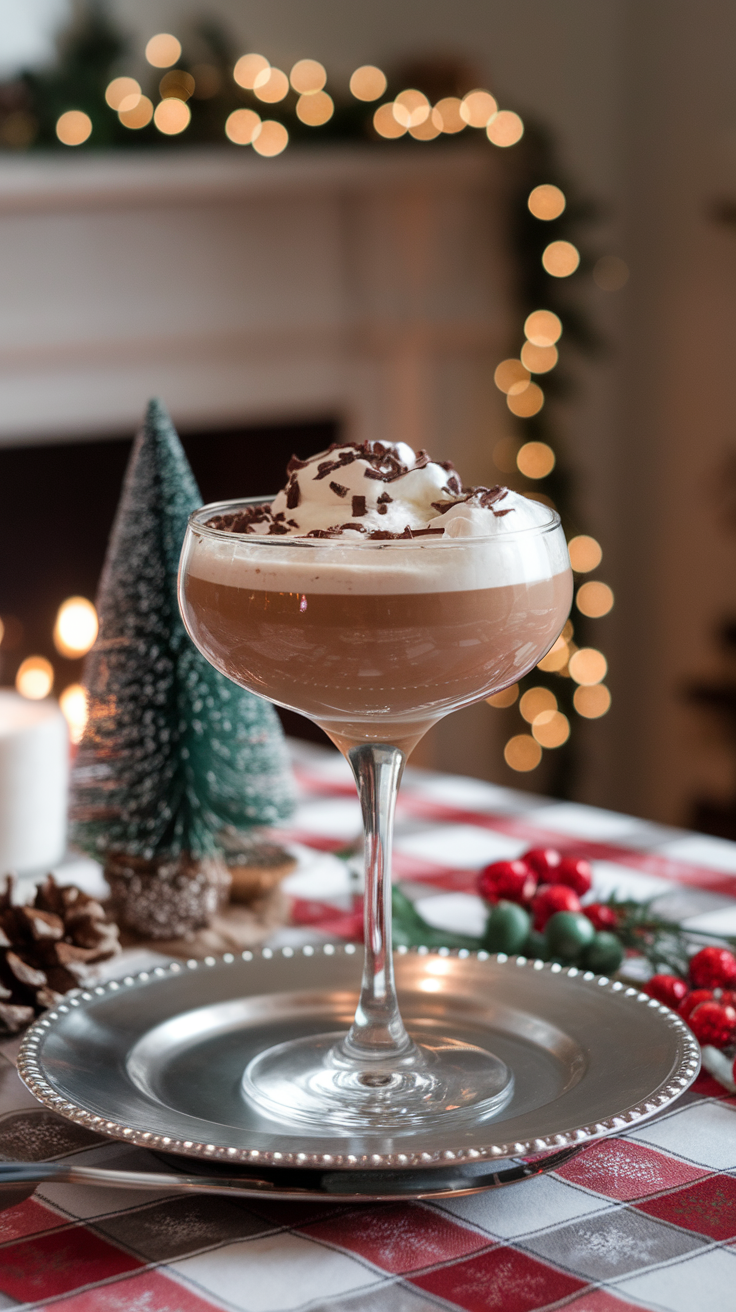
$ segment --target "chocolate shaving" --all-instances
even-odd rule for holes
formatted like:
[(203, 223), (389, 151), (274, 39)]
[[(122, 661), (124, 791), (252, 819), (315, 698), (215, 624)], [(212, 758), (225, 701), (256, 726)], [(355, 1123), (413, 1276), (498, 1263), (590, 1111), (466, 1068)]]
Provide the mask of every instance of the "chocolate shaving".
[(445, 530), (442, 528), (434, 528), (429, 527), (422, 529), (416, 529), (412, 531), (412, 537), (418, 537), (432, 535), (444, 535)]
[(340, 484), (332, 480), (329, 485), (330, 489), (340, 498), (344, 498), (347, 494), (349, 490), (346, 486)]
[(341, 456), (336, 460), (322, 462), (318, 466), (318, 472), (313, 481), (319, 481), (326, 477), (331, 473), (354, 462), (358, 458), (359, 448), (353, 451), (344, 450)]
[(377, 499), (378, 506), (379, 505), (387, 504), (392, 503), (393, 499), (385, 490)]
[(346, 530), (346, 529), (358, 531), (362, 533), (366, 533), (366, 529), (364, 525), (358, 523), (348, 522), (340, 526), (341, 530)]
[(379, 514), (384, 515), (387, 513), (388, 508), (386, 504), (379, 504), (377, 508)]
[(296, 455), (292, 455), (287, 465), (286, 470), (287, 475), (291, 475), (291, 474), (307, 467), (309, 461), (301, 461)]
[(287, 509), (292, 510), (298, 507), (301, 497), (300, 487), (296, 476), (292, 475), (286, 490), (286, 501)]
[(353, 495), (352, 500), (352, 512), (353, 517), (359, 517), (366, 514), (366, 497), (363, 495)]

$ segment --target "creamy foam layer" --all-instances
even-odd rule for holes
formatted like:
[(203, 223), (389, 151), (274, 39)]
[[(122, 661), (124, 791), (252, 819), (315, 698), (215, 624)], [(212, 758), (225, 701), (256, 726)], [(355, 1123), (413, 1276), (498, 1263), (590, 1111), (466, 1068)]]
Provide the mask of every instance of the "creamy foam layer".
[(252, 590), (331, 594), (409, 594), (478, 589), (545, 580), (570, 569), (564, 535), (550, 526), (550, 530), (482, 540), (433, 539), (423, 542), (396, 541), (352, 546), (345, 541), (288, 542), (194, 532), (187, 569), (194, 576), (209, 582)]

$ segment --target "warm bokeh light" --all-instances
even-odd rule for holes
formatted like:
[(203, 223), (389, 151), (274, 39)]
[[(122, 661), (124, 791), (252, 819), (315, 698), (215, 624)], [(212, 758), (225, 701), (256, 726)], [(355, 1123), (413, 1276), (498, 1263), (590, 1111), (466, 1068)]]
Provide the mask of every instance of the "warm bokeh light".
[(302, 59), (292, 66), (289, 78), (292, 87), (298, 94), (307, 95), (316, 93), (322, 90), (326, 84), (327, 76), (324, 66), (316, 60), (308, 59)]
[(556, 459), (554, 451), (547, 443), (533, 441), (524, 444), (519, 451), (517, 457), (517, 467), (524, 476), (531, 479), (541, 479), (547, 476), (555, 466)]
[(398, 123), (407, 129), (424, 123), (430, 116), (431, 106), (426, 96), (420, 91), (413, 89), (408, 89), (401, 92), (396, 98), (393, 104), (393, 115)]
[(556, 710), (546, 710), (538, 715), (532, 723), (532, 734), (536, 741), (544, 748), (551, 749), (559, 747), (565, 743), (570, 735), (570, 724), (568, 718), (562, 713)]
[(189, 72), (177, 69), (164, 74), (159, 83), (159, 93), (162, 99), (170, 97), (178, 98), (184, 101), (188, 100), (193, 94), (195, 90), (195, 80)]
[(599, 618), (609, 613), (614, 604), (614, 595), (612, 589), (605, 583), (598, 581), (587, 581), (578, 590), (576, 600), (577, 607), (583, 614), (590, 618)]
[(460, 115), (466, 124), (475, 128), (485, 128), (492, 116), (496, 114), (498, 107), (494, 97), (484, 90), (480, 89), (469, 92), (463, 99), (459, 111)]
[(597, 568), (601, 564), (603, 554), (600, 545), (593, 537), (586, 535), (578, 535), (568, 541), (568, 550), (573, 571), (577, 573), (587, 573)]
[(506, 148), (515, 144), (523, 137), (524, 127), (523, 122), (519, 115), (511, 111), (500, 111), (492, 117), (486, 128), (488, 139), (496, 146)]
[(192, 74), (195, 80), (195, 97), (199, 99), (209, 99), (217, 95), (222, 86), (222, 78), (220, 70), (214, 64), (198, 63), (192, 67)]
[(52, 691), (54, 679), (54, 672), (51, 663), (45, 658), (41, 656), (30, 656), (22, 662), (16, 674), (15, 685), (17, 691), (23, 696), (32, 700), (39, 700), (44, 698)]
[(567, 665), (569, 657), (569, 650), (568, 643), (565, 638), (561, 635), (544, 658), (538, 662), (537, 668), (545, 672), (559, 672)]
[(168, 68), (175, 64), (180, 57), (182, 48), (180, 42), (174, 35), (167, 33), (160, 33), (150, 38), (145, 48), (145, 56), (148, 63), (157, 68)]
[(511, 392), (515, 394), (525, 390), (530, 381), (530, 374), (520, 360), (515, 358), (510, 358), (501, 362), (494, 371), (494, 381), (497, 388), (507, 394)]
[(250, 53), (240, 57), (234, 66), (233, 77), (236, 83), (244, 89), (253, 90), (257, 78), (270, 69), (270, 62), (258, 53)]
[(378, 99), (386, 92), (387, 78), (380, 68), (372, 65), (364, 65), (355, 70), (350, 79), (349, 87), (353, 96), (361, 101), (370, 102)]
[(530, 417), (539, 412), (544, 404), (544, 394), (539, 386), (532, 381), (521, 391), (517, 392), (512, 389), (507, 396), (507, 405), (510, 411), (519, 417)]
[(153, 117), (155, 126), (164, 135), (176, 135), (184, 131), (189, 125), (191, 118), (191, 112), (188, 105), (176, 96), (163, 100), (156, 106)]
[(5, 624), (0, 616), (0, 646), (2, 646), (5, 634)]
[(423, 123), (412, 126), (409, 130), (410, 135), (416, 140), (425, 141), (435, 140), (442, 132), (441, 120), (435, 110), (434, 109)]
[(530, 723), (534, 722), (536, 718), (544, 712), (555, 712), (557, 708), (557, 700), (552, 691), (540, 685), (527, 690), (522, 696), (519, 705), (519, 711), (523, 718)]
[(253, 89), (255, 94), (262, 102), (272, 104), (277, 103), (285, 98), (289, 90), (289, 80), (283, 71), (272, 66), (269, 70), (263, 72), (256, 77)]
[(533, 345), (544, 347), (552, 346), (558, 341), (562, 331), (562, 323), (557, 315), (547, 310), (538, 310), (531, 313), (527, 318), (524, 325), (524, 331), (527, 338)]
[(69, 110), (62, 114), (56, 122), (56, 136), (62, 144), (73, 147), (84, 143), (91, 136), (93, 124), (90, 117), (82, 111), (76, 110)]
[[(141, 88), (138, 82), (132, 77), (121, 76), (112, 80), (108, 85), (105, 92), (105, 100), (109, 107), (116, 111), (120, 110), (126, 100), (131, 97), (135, 97), (136, 104), (141, 94)], [(127, 108), (133, 108), (130, 104)]]
[(580, 256), (576, 247), (569, 241), (559, 240), (551, 243), (546, 247), (542, 255), (542, 264), (548, 274), (558, 278), (568, 277), (576, 271), (580, 262)]
[(251, 145), (261, 128), (261, 120), (259, 115), (254, 111), (244, 108), (233, 111), (228, 117), (225, 124), (225, 132), (230, 141), (239, 145)]
[(492, 695), (486, 699), (487, 703), (496, 708), (507, 708), (515, 704), (519, 696), (519, 684), (514, 684), (498, 693)]
[(127, 128), (137, 130), (147, 126), (153, 117), (154, 109), (152, 101), (146, 95), (140, 95), (134, 107), (122, 109), (118, 112), (119, 121)]
[(552, 499), (545, 493), (538, 491), (525, 490), (521, 493), (527, 500), (532, 500), (545, 505), (554, 510), (558, 509)]
[(574, 628), (572, 622), (568, 619), (565, 624), (562, 631), (562, 637), (569, 642), (572, 638), (574, 634)]
[(461, 100), (456, 97), (447, 97), (440, 100), (435, 106), (434, 111), (441, 124), (441, 132), (450, 135), (463, 131), (468, 124), (461, 114)]
[(560, 216), (564, 211), (566, 204), (565, 194), (556, 185), (544, 184), (534, 188), (528, 198), (528, 207), (531, 213), (537, 218), (544, 221), (550, 221)]
[(283, 152), (288, 144), (289, 138), (288, 131), (284, 125), (275, 120), (266, 120), (262, 122), (260, 131), (253, 140), (253, 148), (259, 154), (265, 157), (273, 157)]
[(74, 596), (65, 600), (58, 609), (53, 632), (53, 641), (58, 652), (64, 657), (77, 658), (86, 654), (94, 644), (98, 631), (98, 619), (96, 609), (92, 602), (81, 596)]
[(522, 734), (513, 736), (506, 744), (504, 750), (504, 759), (509, 767), (518, 772), (527, 772), (536, 768), (540, 763), (542, 756), (542, 751), (540, 746), (530, 734)]
[(394, 115), (392, 104), (383, 104), (373, 114), (373, 125), (376, 132), (382, 137), (388, 139), (395, 139), (405, 135), (407, 128), (397, 121)]
[(59, 698), (59, 706), (67, 721), (69, 728), (71, 742), (76, 745), (81, 741), (88, 718), (88, 701), (86, 689), (79, 683), (68, 686), (61, 694)]
[(502, 473), (512, 473), (516, 471), (516, 460), (521, 444), (518, 438), (510, 436), (500, 439), (495, 445), (493, 451), (493, 462)]
[(569, 663), (569, 669), (570, 675), (575, 682), (582, 685), (593, 685), (602, 682), (607, 672), (607, 662), (603, 653), (593, 648), (587, 647), (578, 649), (571, 657)]
[(329, 121), (334, 112), (334, 103), (329, 94), (323, 91), (300, 95), (296, 105), (296, 115), (305, 125), (314, 127), (320, 126)]
[(610, 255), (601, 257), (596, 263), (593, 269), (593, 279), (598, 287), (606, 291), (613, 291), (621, 289), (628, 281), (630, 274), (627, 264), (619, 257)]
[(538, 346), (527, 340), (521, 350), (521, 361), (530, 372), (540, 374), (548, 372), (555, 367), (558, 361), (558, 352), (556, 346)]
[(578, 686), (574, 692), (573, 703), (578, 714), (585, 718), (592, 719), (599, 718), (607, 713), (611, 704), (611, 695), (609, 690), (604, 684), (600, 683), (595, 685)]

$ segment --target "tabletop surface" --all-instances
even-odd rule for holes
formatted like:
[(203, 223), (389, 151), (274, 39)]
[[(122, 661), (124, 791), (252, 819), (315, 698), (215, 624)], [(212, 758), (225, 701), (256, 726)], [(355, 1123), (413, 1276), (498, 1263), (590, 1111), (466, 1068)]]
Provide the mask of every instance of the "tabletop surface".
[[(60, 1312), (291, 1312), (426, 1312), (439, 1307), (477, 1312), (528, 1312), (562, 1307), (577, 1312), (623, 1312), (632, 1307), (664, 1312), (732, 1312), (736, 1305), (736, 1098), (705, 1074), (670, 1110), (629, 1133), (595, 1143), (556, 1172), (502, 1190), (432, 1203), (324, 1204), (179, 1196), (54, 1184), (39, 1186), (33, 1198), (0, 1213), (0, 1308), (52, 1306)], [(530, 845), (552, 844), (593, 861), (595, 895), (659, 896), (661, 912), (707, 932), (736, 934), (736, 845), (576, 804), (556, 802), (458, 777), (408, 770), (398, 808), (395, 874), (428, 921), (457, 932), (478, 933), (484, 911), (473, 891), (476, 872), (490, 860), (515, 857)], [(301, 799), (287, 836), (300, 860), (284, 885), (293, 899), (295, 925), (276, 931), (272, 945), (357, 937), (359, 925), (348, 865), (336, 855), (359, 837), (361, 815), (343, 758), (299, 745), (294, 750)], [(13, 1069), (20, 1039), (0, 1044), (0, 1159), (31, 1161), (73, 1159), (77, 1164), (159, 1170), (161, 1164), (144, 1151), (99, 1138), (39, 1107)], [(108, 964), (106, 978), (145, 968), (160, 957), (131, 950)]]

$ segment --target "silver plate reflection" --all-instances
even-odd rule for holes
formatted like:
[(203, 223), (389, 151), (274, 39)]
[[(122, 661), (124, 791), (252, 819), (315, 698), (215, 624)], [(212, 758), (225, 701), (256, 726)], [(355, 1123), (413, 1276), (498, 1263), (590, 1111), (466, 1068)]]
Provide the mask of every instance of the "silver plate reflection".
[(219, 1163), (339, 1172), (476, 1170), (512, 1158), (557, 1152), (629, 1127), (662, 1109), (688, 1087), (699, 1071), (699, 1045), (679, 1017), (634, 988), (587, 973), (522, 958), (421, 949), (396, 952), (396, 975), (404, 1019), (492, 1050), (515, 1072), (514, 1096), (494, 1117), (451, 1130), (374, 1136), (286, 1132), (254, 1110), (241, 1095), (241, 1080), (248, 1061), (265, 1047), (303, 1035), (347, 1028), (355, 1008), (361, 969), (360, 951), (352, 945), (326, 945), (265, 951), (196, 962), (178, 962), (68, 998), (29, 1029), (19, 1055), (19, 1072), (31, 1091), (47, 1106), (94, 1131), (160, 1151)]

